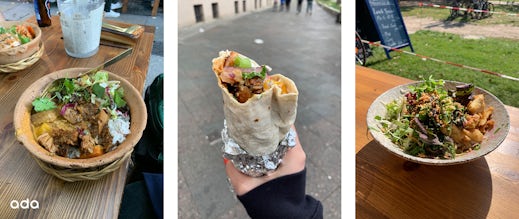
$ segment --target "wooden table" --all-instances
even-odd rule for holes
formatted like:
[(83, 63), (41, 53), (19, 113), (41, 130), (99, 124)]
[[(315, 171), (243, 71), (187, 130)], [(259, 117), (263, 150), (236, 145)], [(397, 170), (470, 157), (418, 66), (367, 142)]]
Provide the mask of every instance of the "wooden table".
[[(0, 75), (0, 135), (0, 218), (117, 218), (129, 165), (124, 165), (118, 170), (96, 181), (87, 181), (71, 183), (60, 180), (42, 171), (25, 148), (15, 138), (13, 124), (13, 112), (19, 96), (33, 82), (44, 75), (61, 69), (75, 67), (94, 67), (124, 51), (124, 49), (105, 46), (100, 46), (99, 52), (90, 58), (80, 59), (73, 58), (67, 55), (64, 49), (60, 24), (58, 16), (53, 16), (52, 21), (52, 26), (42, 28), (42, 38), (45, 48), (45, 53), (39, 61), (27, 69), (14, 73)], [(146, 27), (145, 33), (137, 40), (131, 55), (108, 67), (106, 69), (123, 77), (130, 82), (142, 93), (150, 58), (154, 35), (154, 27)], [(12, 209), (10, 203), (14, 200), (20, 202), (26, 200), (30, 202), (35, 199), (39, 204), (39, 209)], [(35, 23), (34, 17), (28, 20)]]
[(429, 166), (410, 163), (390, 153), (375, 141), (367, 130), (366, 123), (367, 110), (376, 97), (391, 88), (411, 81), (407, 79), (364, 67), (356, 66), (356, 214), (358, 218), (519, 218), (519, 108), (505, 106), (510, 116), (510, 131), (505, 141), (493, 152), (482, 158), (466, 164), (451, 166)]

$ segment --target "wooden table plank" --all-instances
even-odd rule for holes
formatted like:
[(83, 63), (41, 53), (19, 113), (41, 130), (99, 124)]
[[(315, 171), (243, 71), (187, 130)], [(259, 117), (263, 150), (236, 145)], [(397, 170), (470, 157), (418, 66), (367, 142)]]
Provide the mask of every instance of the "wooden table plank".
[[(45, 52), (41, 59), (34, 65), (22, 71), (8, 74), (0, 74), (0, 117), (0, 180), (0, 218), (117, 218), (126, 179), (128, 162), (118, 170), (96, 181), (86, 181), (70, 183), (58, 179), (42, 171), (25, 148), (15, 140), (13, 122), (13, 111), (19, 96), (28, 86), (39, 78), (49, 73), (66, 68), (77, 67), (93, 67), (98, 65), (118, 54), (124, 50), (119, 48), (100, 46), (99, 52), (90, 58), (80, 59), (70, 57), (65, 53), (58, 16), (53, 16), (52, 21), (53, 26), (42, 28), (42, 37), (45, 47)], [(123, 77), (131, 83), (142, 93), (150, 58), (154, 35), (154, 28), (146, 27), (145, 32), (137, 41), (132, 54), (106, 69)], [(39, 201), (39, 209), (16, 210), (9, 207), (12, 200), (22, 201), (27, 199)], [(35, 18), (30, 18), (29, 22), (35, 22)]]
[(368, 109), (373, 101), (381, 94), (396, 86), (393, 84), (404, 84), (412, 81), (413, 80), (406, 79), (390, 74), (359, 66), (356, 70), (356, 153), (366, 144), (373, 139), (368, 133), (366, 118)]
[(452, 166), (434, 166), (420, 165), (408, 162), (392, 154), (373, 140), (371, 136), (366, 133), (366, 113), (372, 101), (385, 91), (396, 86), (410, 82), (410, 80), (356, 65), (356, 125), (357, 129), (356, 142), (356, 213), (358, 218), (378, 218), (382, 217), (397, 218), (517, 218), (519, 210), (516, 206), (519, 201), (519, 127), (519, 109), (514, 107), (506, 106), (510, 119), (511, 130), (506, 139), (495, 151), (482, 158), (469, 163)]

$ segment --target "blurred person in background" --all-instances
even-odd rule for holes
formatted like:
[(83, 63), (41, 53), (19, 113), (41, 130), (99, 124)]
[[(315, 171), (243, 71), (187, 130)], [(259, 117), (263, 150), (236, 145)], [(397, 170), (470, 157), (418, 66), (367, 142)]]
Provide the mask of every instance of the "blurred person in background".
[(307, 0), (307, 7), (306, 14), (308, 15), (312, 15), (312, 8), (313, 0)]
[(299, 14), (301, 12), (302, 8), (302, 4), (303, 0), (297, 0), (297, 10), (296, 14)]
[(105, 0), (105, 5), (104, 10), (105, 12), (104, 17), (108, 17), (113, 18), (121, 16), (119, 15), (121, 14), (112, 10), (118, 9), (122, 7), (122, 3), (118, 2), (115, 2), (115, 0)]
[(286, 0), (280, 0), (280, 7), (279, 11), (282, 12), (284, 10), (285, 6), (285, 4)]
[(285, 0), (286, 11), (289, 12), (290, 6), (290, 4), (291, 0)]

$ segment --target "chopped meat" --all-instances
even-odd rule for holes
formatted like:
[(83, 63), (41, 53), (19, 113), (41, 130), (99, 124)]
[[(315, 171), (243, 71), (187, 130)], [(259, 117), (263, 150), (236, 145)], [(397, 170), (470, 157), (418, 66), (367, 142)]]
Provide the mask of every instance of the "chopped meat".
[(245, 85), (247, 85), (250, 89), (252, 93), (257, 94), (261, 94), (263, 91), (263, 79), (262, 79), (258, 77), (254, 77), (254, 78), (247, 80), (246, 79)]
[(98, 106), (94, 104), (90, 103), (85, 103), (87, 104), (81, 104), (77, 106), (77, 109), (78, 111), (81, 115), (84, 120), (93, 121), (96, 119), (96, 116), (98, 113), (100, 111)]
[(236, 95), (237, 100), (241, 103), (243, 103), (247, 101), (253, 95), (249, 87), (242, 85), (241, 84), (238, 88), (238, 90), (235, 95)]
[(98, 142), (99, 144), (104, 146), (107, 148), (112, 145), (112, 142), (113, 138), (110, 133), (108, 125), (104, 125), (100, 134), (98, 137)]
[(53, 123), (53, 129), (51, 133), (51, 135), (54, 139), (54, 143), (61, 146), (66, 145), (77, 145), (79, 137), (79, 133), (74, 126), (71, 125), (63, 121), (58, 120)]
[(231, 51), (229, 57), (225, 60), (224, 67), (230, 66), (234, 66), (234, 61), (238, 55), (238, 53), (234, 51)]
[(38, 137), (37, 140), (40, 144), (50, 152), (52, 153), (56, 153), (58, 151), (58, 147), (55, 146), (53, 142), (53, 139), (48, 133), (44, 133)]
[(95, 144), (95, 140), (90, 134), (86, 134), (81, 137), (81, 148), (80, 148), (82, 153), (87, 153), (89, 154), (93, 152)]
[(98, 128), (97, 133), (100, 135), (103, 129), (106, 125), (107, 124), (110, 117), (105, 111), (106, 110), (100, 110), (100, 111), (97, 115), (97, 122)]
[(60, 147), (56, 154), (57, 154), (60, 156), (70, 158), (78, 158), (80, 157), (80, 153), (78, 148), (72, 146), (66, 145)]
[(240, 103), (244, 103), (245, 102), (249, 99), (255, 94), (261, 94), (263, 91), (263, 81), (264, 80), (259, 77), (254, 77), (254, 78), (246, 80), (245, 79), (245, 83), (242, 84), (228, 85), (228, 88), (229, 92), (234, 94), (236, 98)]
[(63, 117), (68, 121), (73, 124), (76, 124), (82, 121), (81, 115), (77, 110), (72, 107), (68, 107), (63, 114)]
[(58, 155), (63, 157), (67, 157), (67, 155), (68, 147), (71, 147), (69, 146), (61, 146), (63, 147), (59, 147), (57, 152), (55, 153)]

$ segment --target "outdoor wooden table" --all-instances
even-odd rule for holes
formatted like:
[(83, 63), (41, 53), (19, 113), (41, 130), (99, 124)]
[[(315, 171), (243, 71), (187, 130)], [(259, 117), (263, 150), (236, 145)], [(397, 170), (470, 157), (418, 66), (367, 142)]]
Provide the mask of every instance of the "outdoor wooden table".
[[(13, 124), (13, 112), (18, 99), (22, 92), (31, 84), (39, 78), (45, 75), (58, 70), (75, 67), (95, 67), (125, 50), (101, 45), (97, 54), (89, 58), (79, 59), (73, 58), (67, 55), (64, 48), (60, 24), (58, 16), (53, 16), (52, 21), (52, 26), (42, 28), (42, 38), (45, 48), (45, 52), (39, 61), (32, 66), (22, 71), (6, 74), (0, 73), (0, 211), (0, 218), (117, 218), (122, 197), (128, 169), (128, 162), (118, 170), (96, 181), (66, 182), (46, 173), (39, 167), (30, 154), (16, 139)], [(154, 27), (146, 27), (145, 32), (136, 42), (131, 55), (108, 67), (105, 69), (123, 77), (131, 83), (142, 93), (150, 58), (154, 35)], [(40, 209), (11, 209), (11, 201), (20, 201), (37, 201)], [(35, 23), (34, 17), (28, 20)]]
[(486, 156), (469, 163), (452, 166), (434, 166), (420, 165), (408, 162), (392, 154), (376, 142), (367, 130), (366, 119), (367, 110), (376, 97), (396, 86), (411, 82), (411, 80), (356, 65), (356, 213), (358, 218), (380, 218), (384, 217), (393, 218), (519, 218), (519, 108), (505, 106), (510, 116), (510, 131), (506, 139), (497, 149)]

